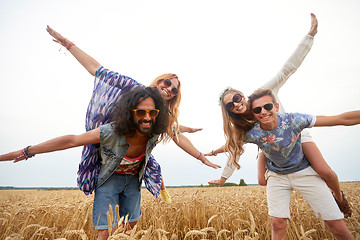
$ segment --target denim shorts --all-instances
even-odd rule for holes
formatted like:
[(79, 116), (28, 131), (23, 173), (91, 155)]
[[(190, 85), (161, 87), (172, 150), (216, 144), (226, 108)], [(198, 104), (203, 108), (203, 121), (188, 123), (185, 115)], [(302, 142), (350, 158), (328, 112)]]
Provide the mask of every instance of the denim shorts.
[[(138, 221), (141, 217), (141, 211), (140, 207), (141, 199), (141, 184), (139, 181), (139, 175), (134, 175), (112, 174), (109, 179), (104, 182), (100, 187), (96, 187), (95, 192), (93, 208), (93, 224), (95, 229), (99, 230), (103, 230), (108, 229), (107, 213), (109, 210), (109, 205), (113, 206), (112, 207), (113, 213), (113, 218), (112, 227), (115, 227), (117, 223), (117, 217), (120, 216), (120, 217), (128, 215), (128, 222), (133, 222)], [(115, 211), (117, 204), (119, 207), (119, 211), (117, 214)]]

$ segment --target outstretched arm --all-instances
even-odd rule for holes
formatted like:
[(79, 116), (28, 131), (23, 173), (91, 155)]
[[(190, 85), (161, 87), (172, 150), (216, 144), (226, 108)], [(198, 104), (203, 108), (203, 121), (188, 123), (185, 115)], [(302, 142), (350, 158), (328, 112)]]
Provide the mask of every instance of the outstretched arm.
[(340, 125), (349, 126), (360, 124), (360, 110), (356, 111), (346, 112), (339, 115), (331, 116), (317, 116), (316, 118), (315, 127), (328, 126), (336, 126)]
[(205, 156), (194, 147), (188, 138), (187, 138), (181, 133), (178, 134), (178, 140), (175, 136), (173, 139), (176, 144), (186, 152), (195, 158), (199, 160), (204, 164), (213, 168), (217, 169), (218, 168), (222, 168), (218, 165), (214, 164), (208, 160)]
[[(229, 177), (230, 178), (234, 171), (235, 171), (236, 167), (232, 162), (230, 158), (229, 157), (225, 166), (221, 176), (220, 179), (212, 180), (207, 183), (211, 184), (220, 185), (226, 184), (225, 183)], [(225, 145), (222, 146), (215, 150), (213, 150), (209, 153), (205, 154), (205, 156), (215, 156), (219, 153), (221, 153), (225, 152)], [(236, 160), (238, 161), (239, 157), (238, 156)]]
[(54, 30), (49, 26), (47, 26), (47, 31), (54, 39), (52, 40), (58, 43), (67, 48), (72, 55), (80, 62), (91, 75), (95, 76), (95, 74), (97, 70), (101, 65), (93, 58), (84, 52), (69, 40)]
[(181, 133), (187, 132), (190, 133), (194, 133), (198, 131), (200, 131), (203, 129), (201, 128), (194, 128), (188, 127), (181, 125), (179, 125), (179, 129)]
[(27, 156), (31, 156), (37, 154), (52, 152), (71, 148), (80, 146), (92, 144), (99, 143), (100, 130), (98, 128), (87, 132), (80, 135), (67, 135), (55, 138), (36, 145), (30, 147), (26, 149), (26, 153), (24, 155), (24, 149), (8, 153), (0, 156), (0, 161), (9, 161), (14, 160), (15, 163), (22, 160), (27, 159)]
[(308, 31), (308, 35), (313, 36), (313, 37), (317, 34), (318, 22), (317, 18), (316, 18), (315, 14), (311, 13), (311, 27), (309, 33)]
[[(315, 15), (311, 13), (311, 26), (310, 30), (300, 43), (294, 52), (287, 61), (282, 68), (277, 74), (276, 76), (262, 86), (262, 88), (267, 88), (271, 89), (276, 96), (279, 90), (296, 70), (298, 69), (309, 52), (313, 44), (314, 37), (317, 32), (318, 23), (317, 19)], [(276, 100), (279, 101), (279, 99)]]
[(217, 154), (225, 152), (225, 145), (222, 146), (215, 150), (213, 150), (210, 152), (204, 155), (207, 156), (216, 156)]
[[(223, 171), (221, 176), (220, 179), (214, 180), (209, 181), (208, 183), (210, 184), (221, 185), (225, 184), (226, 181), (231, 177), (234, 172), (236, 168), (236, 167), (232, 162), (230, 157), (229, 157)], [(239, 159), (239, 156), (237, 156), (236, 161), (240, 160)]]

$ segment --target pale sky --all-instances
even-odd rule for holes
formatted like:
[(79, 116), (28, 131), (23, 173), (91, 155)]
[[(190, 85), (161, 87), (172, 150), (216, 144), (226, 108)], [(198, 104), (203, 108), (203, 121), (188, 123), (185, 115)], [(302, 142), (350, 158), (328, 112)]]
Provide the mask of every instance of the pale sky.
[[(46, 29), (47, 24), (69, 39), (107, 68), (133, 78), (147, 86), (158, 75), (170, 72), (178, 75), (182, 84), (182, 100), (180, 108), (180, 124), (204, 129), (200, 132), (186, 135), (199, 150), (205, 153), (222, 145), (225, 141), (218, 98), (222, 90), (229, 86), (239, 89), (247, 95), (273, 77), (292, 53), (310, 28), (310, 12), (315, 13), (319, 21), (319, 26), (313, 47), (301, 66), (280, 91), (280, 99), (288, 112), (299, 112), (317, 115), (332, 115), (359, 109), (360, 44), (360, 2), (356, 0), (307, 0), (303, 1), (273, 0), (244, 1), (240, 0), (184, 0), (180, 1), (158, 0), (121, 1), (117, 0), (70, 1), (26, 0), (0, 0), (0, 67), (2, 74), (0, 91), (0, 130), (1, 136), (0, 155), (59, 136), (69, 134), (80, 134), (85, 130), (84, 123), (86, 109), (92, 92), (93, 78), (73, 57), (52, 40)], [(81, 156), (81, 148), (39, 155), (21, 163), (0, 162), (0, 186), (33, 187), (76, 187), (76, 174)], [(338, 175), (340, 181), (359, 181), (360, 162), (358, 153), (360, 126), (311, 129), (312, 135), (328, 163)], [(157, 145), (153, 153), (162, 167), (165, 184), (171, 186), (204, 184), (221, 176), (222, 169), (216, 170), (203, 165), (171, 142)], [(256, 157), (257, 147), (248, 144), (240, 162), (242, 168), (227, 181), (238, 183), (242, 177), (247, 183), (257, 183)], [(227, 156), (223, 154), (208, 159), (224, 167)]]

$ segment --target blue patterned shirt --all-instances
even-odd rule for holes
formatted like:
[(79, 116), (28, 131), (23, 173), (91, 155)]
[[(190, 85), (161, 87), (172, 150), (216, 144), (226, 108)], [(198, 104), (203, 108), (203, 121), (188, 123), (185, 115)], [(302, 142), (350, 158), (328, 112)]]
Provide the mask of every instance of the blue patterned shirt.
[(266, 163), (266, 168), (271, 171), (281, 174), (287, 174), (296, 172), (304, 169), (310, 165), (310, 164), (303, 153), (301, 145), (301, 131), (305, 128), (313, 127), (316, 121), (316, 117), (311, 115), (296, 113), (278, 113), (277, 116), (278, 123), (277, 127), (269, 131), (262, 129), (258, 121), (245, 137), (245, 142), (256, 144), (263, 152), (267, 160)]

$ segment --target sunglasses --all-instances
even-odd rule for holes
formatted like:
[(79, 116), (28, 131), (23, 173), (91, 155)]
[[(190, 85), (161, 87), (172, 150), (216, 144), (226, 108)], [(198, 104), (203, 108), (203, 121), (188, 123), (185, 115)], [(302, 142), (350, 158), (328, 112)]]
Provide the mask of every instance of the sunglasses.
[(259, 114), (262, 110), (262, 108), (263, 108), (268, 111), (272, 110), (273, 108), (273, 103), (267, 103), (269, 104), (265, 104), (263, 107), (256, 107), (251, 110), (256, 114)]
[(142, 109), (133, 109), (132, 111), (134, 112), (137, 117), (142, 118), (146, 116), (146, 114), (149, 114), (150, 118), (156, 118), (158, 116), (159, 110), (157, 109), (152, 109), (148, 110)]
[(238, 103), (242, 100), (243, 96), (240, 94), (235, 94), (233, 97), (232, 102), (227, 103), (225, 106), (225, 107), (230, 113), (234, 108), (235, 107), (234, 103)]
[[(164, 80), (164, 84), (168, 87), (170, 87), (172, 84), (171, 79), (167, 79), (169, 78), (165, 79)], [(171, 90), (171, 92), (175, 95), (177, 95), (179, 90), (177, 89), (179, 88), (173, 87)]]

